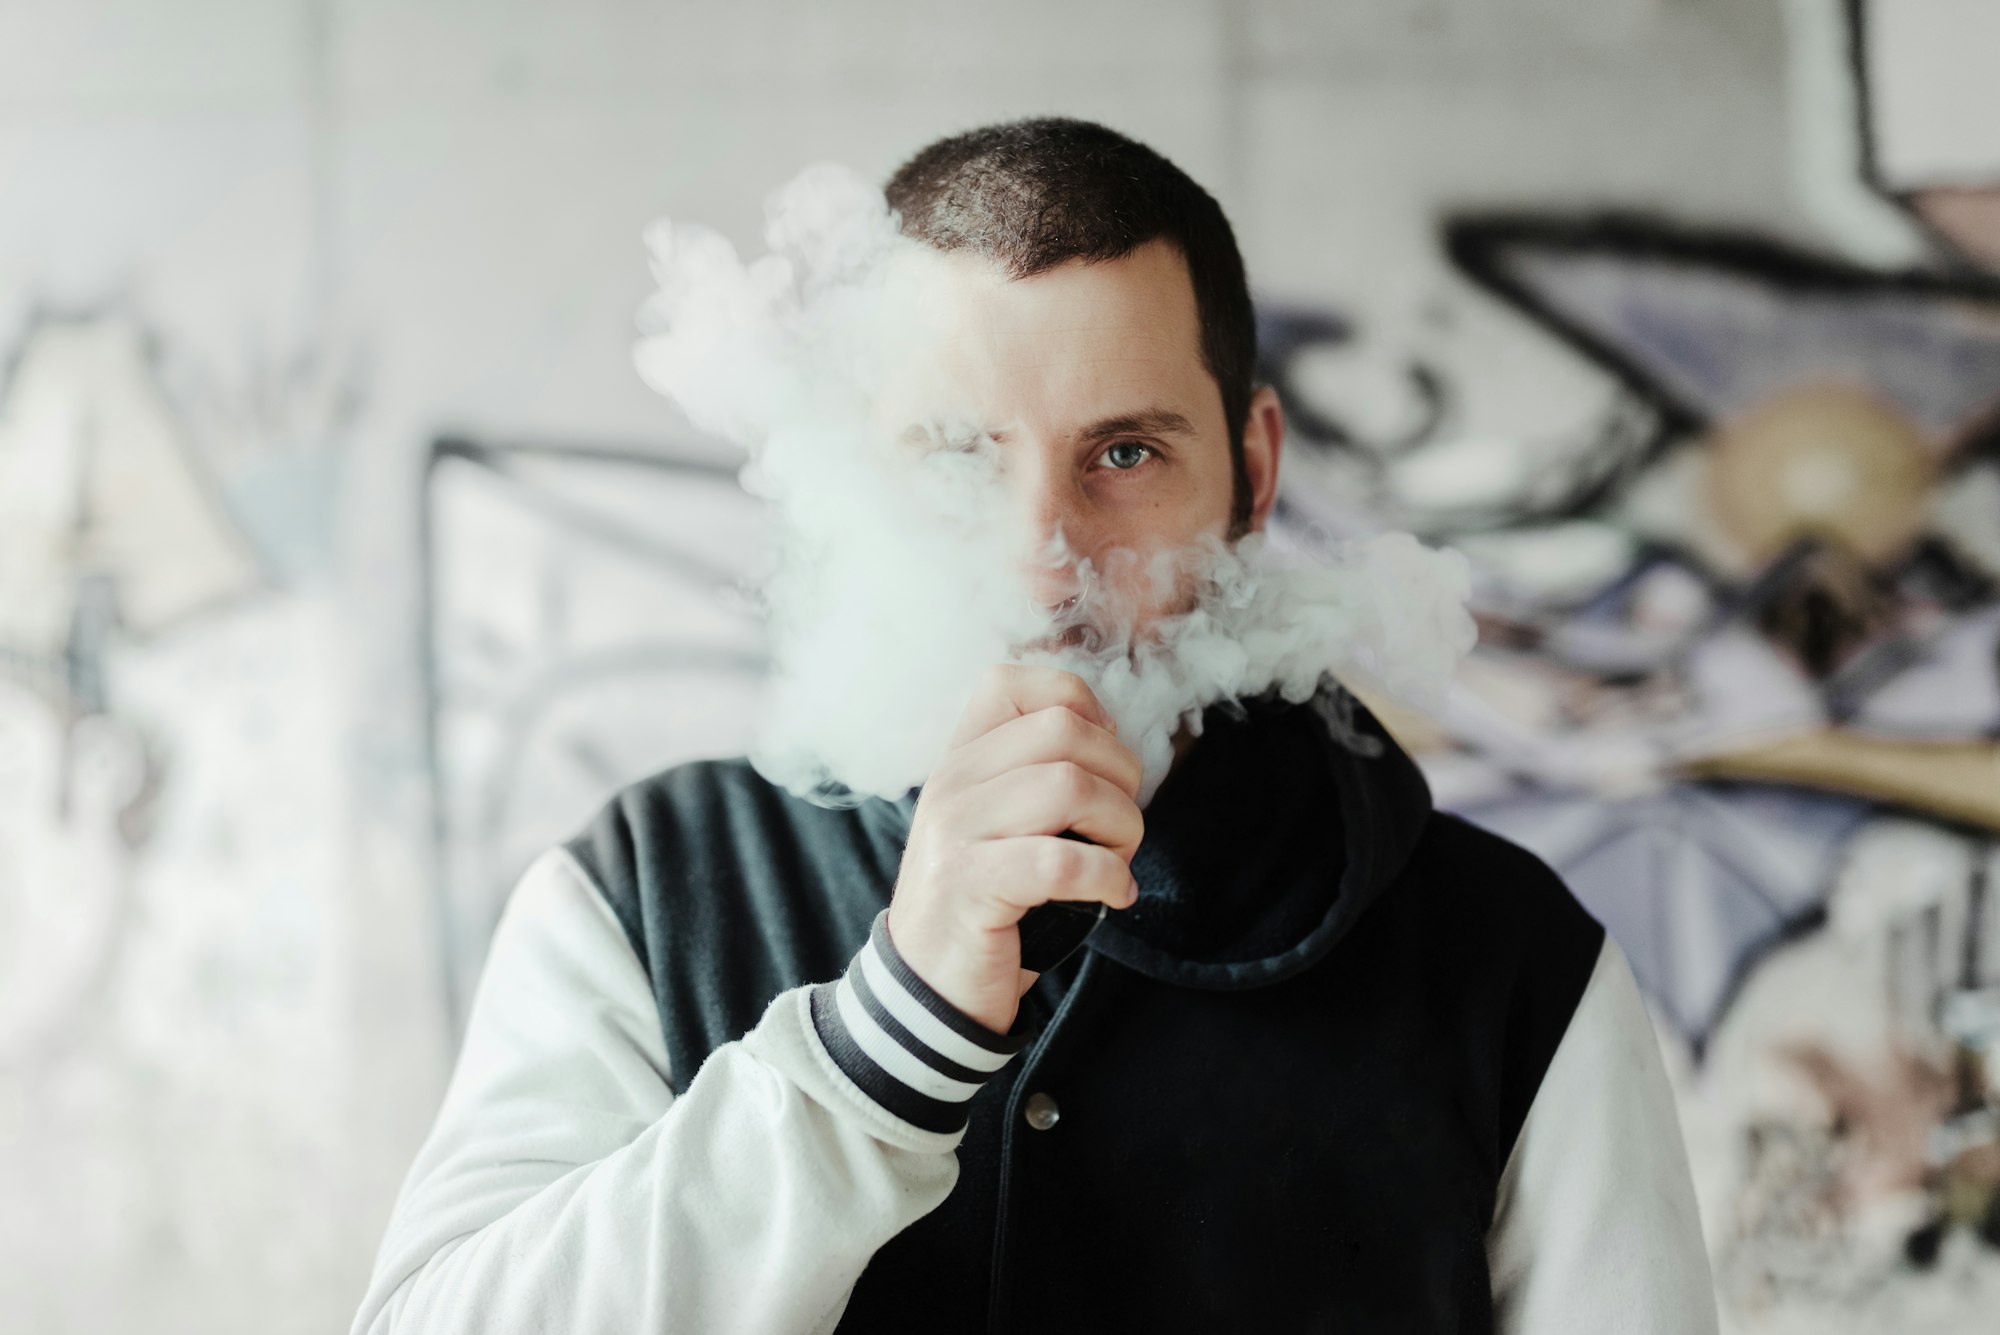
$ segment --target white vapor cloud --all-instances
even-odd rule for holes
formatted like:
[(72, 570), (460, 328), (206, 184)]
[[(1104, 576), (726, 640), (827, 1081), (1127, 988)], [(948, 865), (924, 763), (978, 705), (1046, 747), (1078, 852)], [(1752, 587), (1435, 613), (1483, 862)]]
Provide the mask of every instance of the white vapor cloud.
[[(1274, 691), (1294, 703), (1315, 697), (1330, 676), (1428, 708), (1440, 704), (1453, 668), (1474, 640), (1466, 562), (1399, 533), (1353, 541), (1328, 564), (1278, 563), (1256, 535), (1229, 546), (1217, 540), (1143, 560), (1131, 552), (1072, 562), (1059, 540), (1017, 531), (1010, 507), (993, 503), (1003, 459), (969, 414), (952, 426), (950, 385), (926, 386), (927, 400), (947, 408), (921, 441), (879, 416), (882, 394), (938, 334), (930, 293), (940, 271), (937, 253), (902, 235), (879, 189), (842, 168), (811, 167), (768, 200), (765, 255), (745, 264), (725, 237), (697, 224), (659, 220), (645, 234), (659, 288), (643, 310), (635, 361), (646, 382), (676, 402), (694, 424), (746, 448), (745, 485), (772, 505), (778, 537), (776, 566), (762, 589), (773, 641), (772, 695), (751, 759), (768, 779), (821, 801), (900, 796), (927, 777), (983, 672), (999, 661), (1043, 663), (1076, 672), (1088, 681), (1144, 764), (1143, 802), (1166, 775), (1177, 730), (1199, 725), (1205, 707)], [(1078, 597), (1057, 611), (1036, 602), (1022, 577), (1023, 556), (1041, 546), (1041, 559), (1075, 569)], [(1182, 611), (1139, 626), (1134, 615), (1149, 590), (1179, 590)]]

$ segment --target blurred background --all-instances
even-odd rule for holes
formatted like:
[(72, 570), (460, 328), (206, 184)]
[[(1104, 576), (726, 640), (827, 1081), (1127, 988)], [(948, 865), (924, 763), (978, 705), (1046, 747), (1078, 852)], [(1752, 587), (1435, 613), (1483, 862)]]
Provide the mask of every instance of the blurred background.
[(684, 758), (741, 749), (762, 657), (740, 578), (759, 559), (759, 521), (726, 450), (692, 435), (631, 370), (635, 310), (651, 289), (639, 232), (657, 215), (711, 221), (756, 251), (763, 195), (807, 163), (831, 158), (878, 177), (941, 133), (1028, 113), (1093, 117), (1153, 144), (1213, 190), (1235, 223), (1258, 296), (1266, 365), (1293, 415), (1280, 524), (1307, 545), (1388, 526), (1459, 546), (1477, 563), (1482, 643), (1448, 712), (1387, 717), (1425, 764), (1440, 802), (1532, 846), (1561, 870), (1634, 961), (1676, 1083), (1729, 1331), (1989, 1331), (2000, 1318), (2000, 597), (2000, 5), (1990, 0), (1188, 0), (683, 4), (649, 0), (0, 1), (0, 1322), (10, 1331), (344, 1331), (403, 1172), (437, 1105), (494, 914), (528, 857), (571, 832), (617, 785)]

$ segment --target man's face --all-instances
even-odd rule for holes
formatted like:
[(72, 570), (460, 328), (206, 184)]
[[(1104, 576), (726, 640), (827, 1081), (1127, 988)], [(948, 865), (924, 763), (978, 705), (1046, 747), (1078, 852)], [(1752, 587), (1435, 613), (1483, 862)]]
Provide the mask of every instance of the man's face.
[(1253, 394), (1241, 425), (1242, 465), (1233, 459), (1220, 388), (1203, 361), (1193, 286), (1177, 247), (1151, 243), (1116, 261), (1069, 264), (1018, 282), (986, 259), (941, 252), (901, 232), (878, 190), (837, 171), (810, 170), (771, 199), (771, 253), (746, 265), (716, 233), (671, 223), (648, 235), (659, 285), (636, 364), (698, 427), (740, 440), (751, 450), (744, 484), (772, 501), (774, 559), (761, 584), (771, 632), (771, 688), (756, 750), (759, 771), (803, 796), (829, 789), (898, 799), (934, 770), (973, 695), (998, 663), (1013, 661), (1070, 670), (1091, 688), (1142, 765), (1148, 794), (1171, 766), (1175, 736), (1212, 703), (1280, 690), (1297, 700), (1335, 676), (1403, 667), (1418, 691), (1433, 687), (1471, 637), (1462, 566), (1395, 534), (1369, 542), (1327, 568), (1294, 568), (1219, 546), (1264, 524), (1274, 498), (1283, 418), (1268, 387)]
[[(1137, 627), (1184, 606), (1185, 590), (1152, 588), (1128, 562), (1106, 559), (1120, 549), (1143, 558), (1228, 534), (1235, 488), (1229, 437), (1219, 387), (1202, 361), (1196, 303), (1185, 262), (1174, 245), (1154, 240), (1119, 260), (1072, 263), (1017, 281), (991, 262), (966, 253), (938, 255), (936, 283), (926, 288), (935, 341), (884, 396), (885, 420), (910, 450), (948, 448), (982, 432), (998, 463), (994, 503), (1007, 507), (1021, 537), (1020, 565), (1033, 597), (1051, 607), (1076, 593), (1078, 558), (1116, 579), (1123, 570)], [(1271, 503), (1282, 421), (1268, 388), (1253, 403), (1245, 441), (1254, 528), (1261, 527)], [(1052, 566), (1040, 554), (1059, 535), (1068, 558)]]

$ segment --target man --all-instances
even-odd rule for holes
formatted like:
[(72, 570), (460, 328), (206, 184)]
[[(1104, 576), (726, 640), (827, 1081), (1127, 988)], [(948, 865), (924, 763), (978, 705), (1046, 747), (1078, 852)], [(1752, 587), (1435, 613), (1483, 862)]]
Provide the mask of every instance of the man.
[[(834, 809), (799, 800), (739, 761), (681, 766), (624, 789), (581, 834), (528, 868), (497, 930), (452, 1087), (397, 1206), (356, 1331), (1300, 1330), (1713, 1331), (1716, 1319), (1693, 1193), (1659, 1051), (1624, 957), (1554, 877), (1527, 853), (1432, 810), (1419, 772), (1366, 714), (1252, 698), (1175, 737), (1173, 770), (1141, 816), (1142, 763), (1079, 676), (1018, 664), (991, 670), (917, 795)], [(975, 131), (925, 148), (888, 185), (904, 231), (944, 254), (951, 374), (998, 431), (1006, 504), (1078, 555), (1159, 550), (1261, 530), (1273, 506), (1283, 423), (1273, 391), (1252, 386), (1252, 313), (1234, 238), (1214, 201), (1158, 154), (1092, 124), (1041, 120)], [(1046, 900), (1107, 906), (1086, 946), (1036, 975), (1021, 968), (1020, 919)], [(1187, 598), (1174, 587), (1137, 590), (1139, 622), (1163, 623)], [(1028, 571), (1040, 597), (1063, 601), (1073, 566)]]

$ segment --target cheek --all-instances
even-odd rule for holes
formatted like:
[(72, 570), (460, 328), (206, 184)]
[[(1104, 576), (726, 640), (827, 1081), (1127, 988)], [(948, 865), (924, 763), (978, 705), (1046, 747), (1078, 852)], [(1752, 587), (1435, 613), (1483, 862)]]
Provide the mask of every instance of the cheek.
[(1134, 479), (1122, 489), (1108, 487), (1094, 498), (1086, 520), (1090, 531), (1081, 543), (1142, 622), (1189, 609), (1195, 599), (1183, 585), (1163, 587), (1143, 574), (1144, 568), (1159, 554), (1198, 546), (1204, 538), (1227, 539), (1234, 495), (1226, 448), (1218, 468), (1212, 460), (1182, 461), (1144, 482)]
[(1197, 466), (1189, 470), (1189, 482), (1180, 507), (1184, 529), (1181, 541), (1192, 541), (1206, 533), (1221, 537), (1226, 535), (1234, 506), (1235, 492), (1234, 465), (1225, 441), (1217, 447), (1203, 451)]
[(1226, 507), (1212, 515), (1208, 506), (1176, 513), (1172, 523), (1153, 526), (1123, 542), (1107, 544), (1106, 552), (1121, 548), (1106, 569), (1138, 626), (1192, 610), (1199, 600), (1195, 575), (1190, 563), (1176, 560), (1170, 573), (1154, 576), (1154, 559), (1164, 553), (1182, 551), (1199, 546), (1202, 537), (1226, 538), (1229, 520)]
[(1138, 589), (1127, 589), (1132, 599), (1130, 606), (1131, 629), (1135, 637), (1143, 639), (1151, 628), (1163, 621), (1193, 611), (1200, 599), (1192, 580), (1184, 575), (1169, 587), (1163, 587), (1143, 581)]
[(1108, 482), (1099, 497), (1099, 506), (1106, 519), (1137, 533), (1152, 533), (1169, 543), (1184, 542), (1213, 527), (1218, 533), (1226, 529), (1234, 497), (1234, 472), (1226, 444), (1211, 447), (1204, 442), (1184, 449), (1144, 478)]
[(1227, 535), (1232, 505), (1232, 494), (1226, 472), (1221, 479), (1178, 477), (1163, 482), (1120, 509), (1115, 526), (1121, 531), (1122, 545), (1150, 553), (1188, 546), (1207, 536), (1221, 538)]

